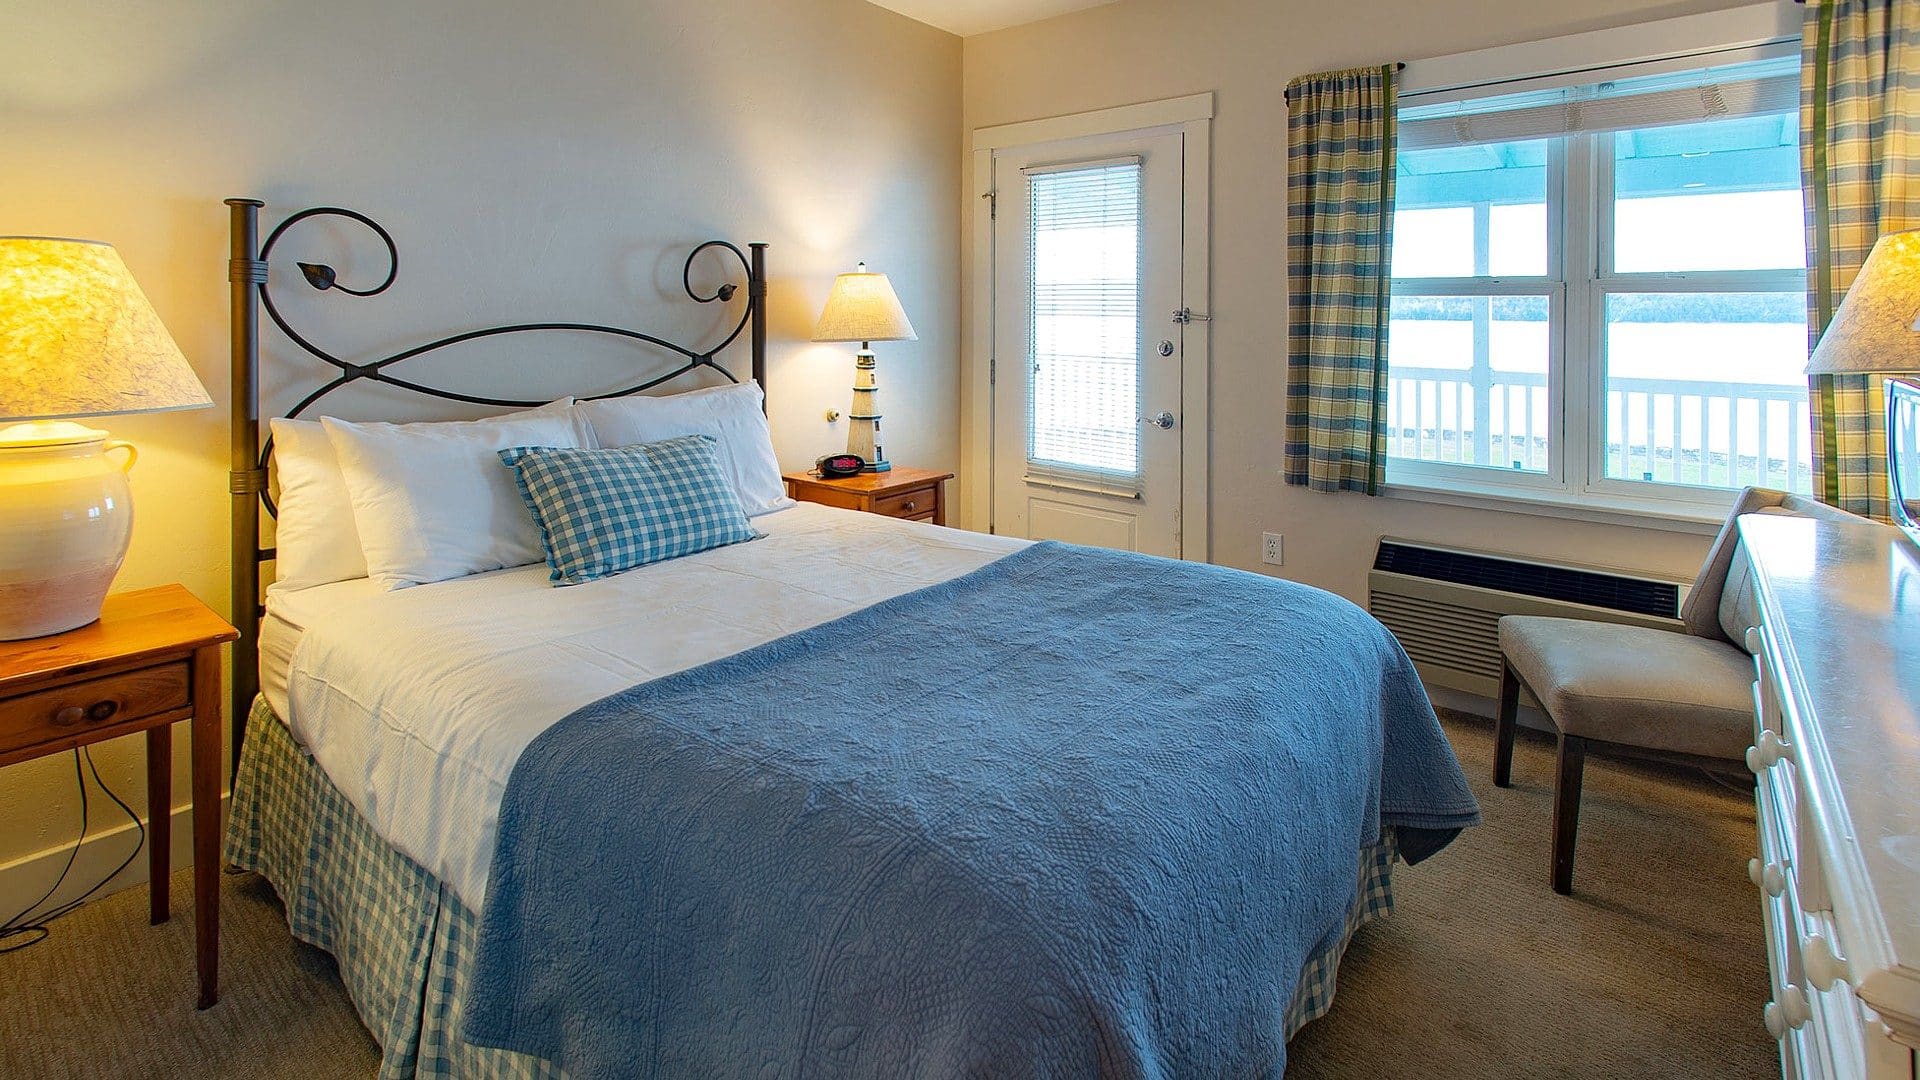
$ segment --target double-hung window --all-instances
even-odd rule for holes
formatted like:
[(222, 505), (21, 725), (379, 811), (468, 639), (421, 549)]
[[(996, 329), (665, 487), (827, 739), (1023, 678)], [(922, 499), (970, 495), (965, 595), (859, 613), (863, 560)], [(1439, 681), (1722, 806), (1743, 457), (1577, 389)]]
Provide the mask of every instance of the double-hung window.
[(1407, 97), (1400, 110), (1389, 345), (1388, 482), (1393, 485), (1694, 516), (1723, 512), (1731, 490), (1750, 483), (1805, 492), (1812, 486), (1806, 382), (1805, 263), (1797, 133), (1798, 62), (1789, 46), (1710, 67), (1636, 75), (1626, 71), (1573, 85), (1491, 95), (1483, 90)]

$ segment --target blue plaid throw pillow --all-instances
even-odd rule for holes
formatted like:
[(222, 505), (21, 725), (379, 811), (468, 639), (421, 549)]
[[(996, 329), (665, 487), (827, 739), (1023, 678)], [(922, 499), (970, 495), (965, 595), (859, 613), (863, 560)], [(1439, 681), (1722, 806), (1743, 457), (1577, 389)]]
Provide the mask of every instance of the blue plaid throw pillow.
[(551, 580), (560, 585), (581, 584), (647, 564), (757, 538), (736, 493), (719, 464), (716, 439), (707, 435), (692, 435), (610, 450), (521, 447), (498, 451), (502, 461), (514, 470), (519, 490), (543, 536)]

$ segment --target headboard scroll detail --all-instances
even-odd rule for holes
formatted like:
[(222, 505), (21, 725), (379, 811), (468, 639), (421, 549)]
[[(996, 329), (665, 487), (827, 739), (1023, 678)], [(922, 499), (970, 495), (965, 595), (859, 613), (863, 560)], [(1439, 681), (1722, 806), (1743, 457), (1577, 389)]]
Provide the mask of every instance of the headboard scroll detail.
[(603, 398), (635, 395), (707, 368), (737, 383), (739, 379), (717, 357), (748, 332), (752, 378), (766, 390), (765, 243), (749, 243), (747, 252), (727, 240), (708, 240), (691, 249), (682, 270), (682, 289), (696, 303), (731, 303), (740, 286), (728, 281), (704, 296), (692, 284), (695, 259), (712, 248), (731, 254), (744, 272), (747, 297), (738, 320), (716, 345), (695, 349), (654, 334), (623, 327), (577, 322), (532, 322), (495, 325), (447, 335), (372, 359), (351, 360), (327, 351), (290, 323), (274, 300), (268, 269), (275, 247), (298, 223), (331, 216), (351, 221), (373, 232), (385, 247), (389, 266), (383, 279), (367, 288), (348, 285), (331, 265), (297, 261), (303, 283), (317, 290), (366, 299), (386, 292), (399, 277), (399, 248), (390, 232), (368, 215), (342, 207), (316, 206), (288, 215), (260, 241), (259, 224), (260, 199), (226, 199), (230, 211), (231, 393), (232, 603), (234, 622), (242, 634), (235, 647), (232, 687), (233, 761), (237, 769), (246, 720), (258, 687), (258, 630), (264, 610), (260, 602), (260, 566), (276, 553), (259, 545), (260, 511), (277, 512), (268, 489), (267, 468), (273, 445), (260, 439), (259, 336), (261, 310), (296, 347), (336, 369), (339, 373), (307, 394), (285, 415), (297, 418), (335, 391), (364, 380), (424, 396), (484, 406), (531, 407), (544, 402), (470, 394), (404, 377), (393, 370), (408, 359), (482, 339), (542, 332), (582, 333), (625, 339), (678, 357), (673, 369), (591, 397)]

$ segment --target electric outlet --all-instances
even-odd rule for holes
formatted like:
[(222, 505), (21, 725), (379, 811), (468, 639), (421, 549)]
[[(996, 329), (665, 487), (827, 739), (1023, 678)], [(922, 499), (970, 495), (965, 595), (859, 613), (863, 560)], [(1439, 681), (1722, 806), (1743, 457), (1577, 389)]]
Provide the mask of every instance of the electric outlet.
[(1282, 534), (1270, 532), (1263, 533), (1262, 558), (1263, 563), (1274, 565), (1283, 565), (1283, 538)]

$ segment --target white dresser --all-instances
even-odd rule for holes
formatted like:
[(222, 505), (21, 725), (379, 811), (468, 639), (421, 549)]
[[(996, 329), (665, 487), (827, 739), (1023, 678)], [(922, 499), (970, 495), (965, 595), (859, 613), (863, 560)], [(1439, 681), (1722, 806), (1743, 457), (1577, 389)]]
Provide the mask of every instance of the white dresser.
[(1760, 851), (1748, 868), (1762, 898), (1773, 987), (1764, 1022), (1781, 1043), (1785, 1078), (1914, 1078), (1920, 1075), (1915, 1048), (1920, 1046), (1920, 551), (1900, 531), (1884, 526), (1756, 515), (1740, 519), (1740, 533), (1752, 561), (1761, 625), (1748, 634), (1756, 659), (1756, 739), (1747, 759), (1755, 771)]

